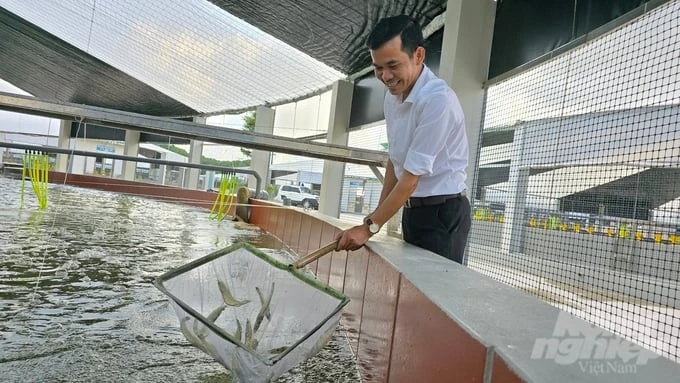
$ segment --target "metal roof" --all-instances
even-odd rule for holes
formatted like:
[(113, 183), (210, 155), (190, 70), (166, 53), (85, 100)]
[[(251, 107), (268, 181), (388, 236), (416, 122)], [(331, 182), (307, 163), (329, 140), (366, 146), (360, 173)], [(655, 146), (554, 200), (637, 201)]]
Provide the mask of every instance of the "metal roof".
[[(680, 125), (680, 105), (665, 105), (661, 106), (650, 106), (520, 122), (516, 125), (484, 130), (483, 134), (477, 196), (483, 187), (504, 191), (508, 190), (508, 179), (511, 162), (512, 148), (506, 144), (513, 142), (516, 130), (521, 126), (525, 129), (522, 155), (518, 167), (528, 167), (531, 171), (526, 194), (536, 197), (560, 199), (570, 204), (572, 211), (591, 208), (599, 203), (610, 206), (610, 211), (617, 211), (616, 215), (627, 217), (635, 212), (637, 218), (646, 217), (630, 207), (637, 201), (641, 210), (657, 208), (680, 197), (680, 180), (675, 151), (680, 145), (680, 138), (676, 136), (674, 127)], [(598, 135), (617, 139), (596, 140)], [(582, 150), (583, 142), (589, 142), (587, 150)], [(545, 148), (551, 148), (549, 155), (545, 155)], [(506, 147), (495, 148), (498, 144)]]
[(370, 65), (370, 55), (365, 46), (365, 41), (373, 25), (382, 17), (406, 14), (413, 16), (424, 26), (428, 25), (434, 18), (445, 11), (446, 0), (429, 1), (423, 0), (392, 0), (388, 1), (364, 0), (246, 0), (242, 1), (210, 0), (215, 5), (240, 18), (343, 73), (350, 74), (360, 71)]
[(425, 26), (445, 10), (446, 1), (407, 0), (375, 1), (248, 0), (244, 1), (170, 0), (119, 1), (65, 0), (47, 2), (39, 0), (0, 0), (0, 51), (4, 52), (0, 66), (0, 78), (38, 97), (161, 116), (190, 116), (240, 112), (261, 105), (273, 105), (314, 94), (327, 89), (334, 81), (370, 66), (370, 57), (364, 45), (365, 38), (374, 23), (383, 16), (405, 13), (414, 14)]

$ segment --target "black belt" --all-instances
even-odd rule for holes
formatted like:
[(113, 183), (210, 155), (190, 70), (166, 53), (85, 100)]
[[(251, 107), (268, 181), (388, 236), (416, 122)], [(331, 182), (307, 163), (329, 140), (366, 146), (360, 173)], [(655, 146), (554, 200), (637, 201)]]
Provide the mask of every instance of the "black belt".
[(407, 200), (404, 206), (406, 208), (414, 208), (426, 206), (433, 206), (442, 204), (446, 202), (447, 200), (455, 198), (460, 198), (465, 196), (464, 192), (459, 193), (446, 195), (440, 195), (424, 197), (412, 197)]

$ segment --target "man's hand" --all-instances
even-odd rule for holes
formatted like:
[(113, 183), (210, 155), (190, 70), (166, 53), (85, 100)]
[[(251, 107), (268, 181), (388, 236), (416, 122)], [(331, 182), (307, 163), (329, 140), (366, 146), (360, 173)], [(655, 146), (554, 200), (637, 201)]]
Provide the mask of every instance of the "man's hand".
[(348, 250), (352, 251), (356, 250), (360, 248), (367, 242), (371, 235), (368, 226), (364, 224), (365, 225), (358, 225), (337, 234), (336, 238), (338, 242), (336, 249), (336, 251), (344, 250)]

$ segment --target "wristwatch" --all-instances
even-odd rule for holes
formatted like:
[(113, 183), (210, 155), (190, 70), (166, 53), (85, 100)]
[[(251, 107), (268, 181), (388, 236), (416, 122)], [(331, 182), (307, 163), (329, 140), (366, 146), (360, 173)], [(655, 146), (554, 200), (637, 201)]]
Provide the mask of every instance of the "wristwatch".
[(380, 231), (381, 227), (377, 224), (373, 222), (371, 218), (367, 217), (364, 221), (365, 224), (368, 225), (369, 231), (372, 234), (376, 234)]

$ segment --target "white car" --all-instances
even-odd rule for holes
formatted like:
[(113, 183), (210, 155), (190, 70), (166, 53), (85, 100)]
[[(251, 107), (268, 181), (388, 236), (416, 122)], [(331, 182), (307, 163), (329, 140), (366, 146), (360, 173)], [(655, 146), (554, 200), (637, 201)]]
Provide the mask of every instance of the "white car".
[(277, 195), (273, 200), (281, 202), (285, 205), (289, 204), (296, 206), (301, 206), (306, 209), (310, 208), (314, 209), (318, 209), (319, 205), (319, 196), (312, 194), (312, 191), (307, 187), (296, 185), (285, 185), (281, 186)]

